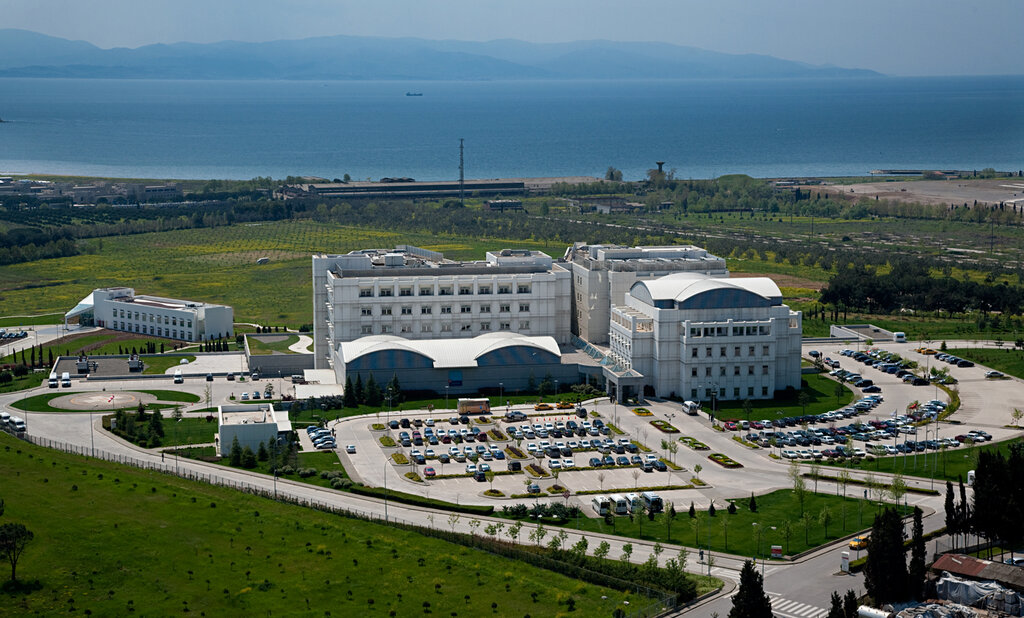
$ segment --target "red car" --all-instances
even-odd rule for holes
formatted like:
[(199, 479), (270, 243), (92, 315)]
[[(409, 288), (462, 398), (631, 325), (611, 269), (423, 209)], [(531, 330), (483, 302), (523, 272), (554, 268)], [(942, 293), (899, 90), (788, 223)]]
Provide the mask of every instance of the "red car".
[(734, 431), (738, 431), (740, 429), (739, 428), (738, 424), (732, 421), (728, 421), (730, 422), (726, 422), (724, 426), (726, 430)]
[(759, 430), (763, 430), (764, 426), (762, 422), (756, 421), (754, 421), (750, 423), (750, 425), (753, 429)]
[(436, 473), (433, 467), (426, 467), (424, 470), (424, 474), (427, 478), (436, 476)]

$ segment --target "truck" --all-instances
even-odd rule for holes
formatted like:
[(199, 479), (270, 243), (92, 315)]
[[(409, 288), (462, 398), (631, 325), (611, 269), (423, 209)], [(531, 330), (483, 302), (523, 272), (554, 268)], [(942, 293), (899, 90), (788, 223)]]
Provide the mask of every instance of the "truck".
[(61, 376), (61, 387), (67, 387), (67, 388), (71, 387), (71, 381), (69, 372), (63, 372)]
[(58, 388), (59, 384), (58, 377), (56, 372), (51, 372), (49, 376), (48, 383), (48, 388)]
[(905, 332), (898, 331), (893, 333), (893, 341), (903, 343), (901, 342), (906, 342), (906, 336)]
[(457, 405), (457, 411), (459, 415), (476, 414), (485, 414), (490, 412), (490, 404), (489, 399), (477, 399), (459, 398)]
[(183, 376), (180, 368), (175, 370), (173, 381), (175, 384), (179, 384), (183, 383)]

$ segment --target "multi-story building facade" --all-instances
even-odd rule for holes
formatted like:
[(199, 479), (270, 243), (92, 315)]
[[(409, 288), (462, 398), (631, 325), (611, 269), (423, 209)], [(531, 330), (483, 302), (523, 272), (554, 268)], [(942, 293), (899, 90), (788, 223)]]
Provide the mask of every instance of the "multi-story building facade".
[(443, 254), (409, 246), (400, 246), (393, 250), (362, 250), (343, 255), (315, 255), (312, 260), (314, 307), (314, 350), (316, 368), (328, 368), (338, 343), (373, 335), (392, 335), (410, 339), (444, 339), (467, 338), (490, 332), (512, 332), (530, 336), (552, 336), (558, 344), (568, 344), (570, 336), (570, 273), (564, 264), (541, 252), (525, 250), (505, 250), (487, 253), (484, 261), (459, 262), (443, 258)]
[(695, 246), (651, 246), (625, 247), (613, 245), (587, 245), (578, 242), (567, 250), (565, 260), (572, 273), (572, 332), (592, 344), (605, 344), (609, 342), (610, 313), (613, 306), (623, 304), (626, 295), (634, 283), (641, 280), (652, 279), (676, 272), (690, 272), (712, 277), (728, 277), (725, 260)]
[[(642, 383), (661, 397), (674, 396), (697, 401), (715, 398), (728, 400), (773, 398), (776, 391), (801, 385), (800, 359), (803, 316), (782, 303), (782, 295), (777, 285), (769, 278), (720, 279), (689, 273), (680, 273), (634, 283), (625, 297), (625, 303), (611, 308), (610, 357), (620, 366), (643, 375)], [(614, 384), (616, 376), (605, 373)]]
[(187, 341), (204, 341), (233, 336), (233, 310), (230, 306), (136, 294), (134, 289), (126, 287), (96, 289), (65, 315), (65, 321), (77, 317), (82, 324), (90, 324), (108, 329)]

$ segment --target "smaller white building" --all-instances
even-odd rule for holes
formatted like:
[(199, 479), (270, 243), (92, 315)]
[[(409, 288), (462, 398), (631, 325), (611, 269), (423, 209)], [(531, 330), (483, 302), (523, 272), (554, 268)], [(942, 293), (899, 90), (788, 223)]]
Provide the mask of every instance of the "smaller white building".
[[(636, 372), (643, 376), (641, 383), (660, 397), (674, 396), (695, 401), (707, 401), (714, 397), (722, 400), (769, 399), (775, 397), (775, 391), (801, 387), (800, 355), (802, 332), (802, 315), (782, 303), (782, 293), (773, 280), (763, 277), (731, 279), (714, 278), (692, 273), (679, 273), (633, 284), (625, 298), (625, 305), (612, 308), (610, 336), (610, 358), (625, 371)], [(606, 371), (606, 376), (615, 384), (616, 376)]]
[(108, 329), (185, 341), (203, 341), (234, 337), (233, 328), (233, 310), (230, 306), (136, 294), (134, 288), (124, 287), (95, 289), (74, 308), (65, 314), (65, 322), (77, 317), (82, 325), (93, 325)]
[(224, 405), (218, 407), (218, 423), (217, 448), (219, 456), (228, 457), (236, 436), (242, 449), (248, 446), (253, 452), (257, 452), (261, 443), (268, 446), (292, 431), (292, 427), (286, 411), (274, 409), (273, 404), (259, 404), (244, 404)]

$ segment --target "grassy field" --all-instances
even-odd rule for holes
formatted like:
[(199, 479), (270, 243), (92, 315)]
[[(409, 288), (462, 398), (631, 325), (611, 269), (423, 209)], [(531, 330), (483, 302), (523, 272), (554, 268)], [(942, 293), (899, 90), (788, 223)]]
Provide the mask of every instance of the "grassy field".
[[(125, 333), (105, 330), (99, 332), (80, 335), (69, 335), (42, 345), (43, 358), (48, 362), (50, 354), (55, 358), (60, 355), (76, 355), (80, 354), (103, 355), (130, 354), (133, 348), (143, 354), (149, 343), (153, 343), (158, 352), (163, 345), (165, 351), (173, 351), (175, 343), (186, 344), (183, 342), (131, 333)], [(0, 363), (20, 362), (21, 355), (20, 351), (0, 359)], [(26, 350), (26, 359), (30, 360), (30, 350)]]
[(5, 522), (23, 523), (36, 535), (18, 565), (19, 580), (30, 583), (28, 591), (2, 593), (7, 615), (82, 613), (97, 615), (166, 615), (185, 612), (196, 615), (381, 614), (405, 615), (423, 612), (425, 600), (437, 615), (556, 615), (570, 596), (575, 600), (577, 616), (609, 615), (626, 600), (635, 605), (643, 601), (622, 592), (583, 583), (552, 572), (435, 539), (371, 523), (342, 518), (227, 490), (104, 462), (52, 452), (0, 435), (0, 469), (20, 471), (4, 480)]
[(196, 356), (192, 355), (181, 356), (180, 355), (162, 357), (156, 356), (148, 356), (143, 359), (145, 366), (143, 372), (145, 374), (164, 374), (172, 367), (179, 366), (182, 360), (188, 360), (190, 363), (196, 361)]
[(0, 317), (0, 328), (8, 328), (13, 327), (39, 325), (60, 324), (63, 320), (64, 312), (56, 312), (41, 315)]
[(0, 384), (0, 393), (13, 392), (38, 387), (48, 378), (48, 373), (44, 371), (36, 373), (30, 371), (26, 376), (20, 377), (15, 377), (12, 382), (5, 384)]
[(1012, 343), (1008, 343), (1002, 349), (982, 348), (950, 348), (946, 352), (1019, 378), (1024, 378), (1024, 350), (1012, 349)]
[[(304, 410), (291, 413), (290, 418), (294, 421), (305, 421), (309, 422), (368, 414), (380, 414), (382, 418), (388, 414), (388, 405), (386, 401), (380, 406), (359, 405), (353, 408), (329, 408), (324, 412), (320, 410)], [(437, 412), (437, 418), (446, 418), (456, 411), (458, 398), (453, 395), (447, 399), (443, 397), (417, 398), (394, 404), (391, 409), (391, 417), (397, 419), (401, 411), (416, 410), (423, 410), (430, 406)], [(533, 404), (542, 401), (553, 404), (563, 400), (576, 402), (576, 394), (562, 393), (540, 397), (536, 395), (508, 395), (487, 397), (491, 404), (491, 410), (493, 415), (504, 415), (506, 400), (514, 405)], [(551, 413), (566, 414), (573, 414), (574, 410), (555, 410)]]
[[(95, 288), (122, 285), (128, 280), (141, 293), (230, 304), (234, 307), (236, 321), (297, 326), (313, 321), (311, 303), (295, 299), (311, 299), (310, 254), (322, 251), (341, 253), (356, 249), (411, 244), (444, 253), (454, 259), (482, 259), (485, 251), (500, 247), (541, 249), (559, 255), (565, 250), (563, 244), (511, 240), (450, 237), (362, 228), (309, 221), (280, 221), (92, 239), (87, 242), (102, 249), (76, 256), (4, 266), (0, 273), (0, 315), (25, 314), (68, 310)], [(270, 264), (256, 266), (258, 257), (270, 257)]]
[[(802, 390), (810, 396), (809, 402), (806, 407), (800, 406), (795, 399), (777, 400), (751, 400), (752, 408), (750, 420), (774, 419), (780, 417), (824, 413), (846, 405), (853, 399), (853, 392), (843, 384), (843, 394), (836, 398), (835, 387), (839, 383), (820, 374), (808, 374), (803, 376), (808, 385)], [(747, 420), (742, 401), (723, 401), (717, 403), (716, 417), (722, 420)], [(705, 402), (704, 409), (710, 410), (709, 402)]]
[(267, 355), (276, 353), (287, 354), (296, 354), (288, 348), (299, 341), (299, 335), (289, 334), (287, 335), (267, 335), (267, 338), (280, 338), (280, 341), (269, 341), (265, 338), (255, 337), (248, 337), (247, 339), (251, 355)]
[[(927, 451), (915, 454), (876, 458), (872, 461), (863, 461), (856, 463), (831, 464), (832, 468), (843, 467), (867, 471), (898, 472), (908, 476), (931, 478), (943, 481), (949, 480), (955, 483), (961, 478), (966, 482), (968, 470), (975, 470), (978, 452), (982, 450), (997, 450), (1005, 455), (1009, 454), (1009, 445), (1020, 441), (1019, 439), (992, 444), (981, 444), (970, 447), (964, 446), (942, 451)], [(942, 427), (941, 437), (950, 437), (966, 430), (948, 427)], [(924, 433), (918, 433), (922, 440)]]
[[(816, 547), (836, 538), (870, 527), (877, 505), (871, 501), (860, 499), (845, 499), (832, 495), (808, 491), (803, 508), (811, 520), (806, 531), (800, 520), (800, 506), (792, 490), (779, 490), (756, 498), (757, 512), (749, 511), (749, 496), (732, 499), (738, 509), (735, 515), (727, 513), (728, 502), (716, 502), (716, 514), (712, 518), (706, 510), (697, 510), (697, 517), (691, 519), (688, 514), (689, 503), (676, 503), (677, 516), (671, 523), (671, 537), (669, 533), (670, 518), (667, 513), (657, 514), (653, 522), (645, 515), (641, 518), (615, 517), (611, 526), (600, 518), (582, 518), (568, 521), (564, 527), (665, 543), (672, 543), (753, 557), (758, 551), (757, 530), (761, 531), (760, 553), (769, 554), (771, 544), (782, 545), (785, 553), (791, 555)], [(819, 517), (824, 507), (828, 507), (832, 515), (827, 538)], [(789, 522), (792, 532), (787, 545), (783, 532), (784, 522)], [(698, 541), (698, 519), (700, 528)]]

